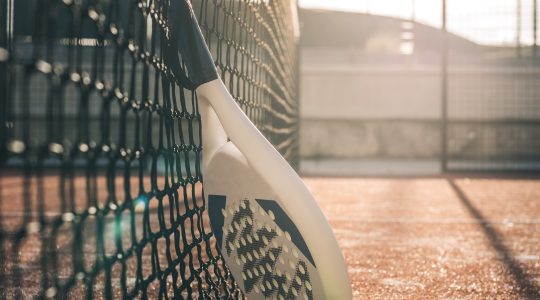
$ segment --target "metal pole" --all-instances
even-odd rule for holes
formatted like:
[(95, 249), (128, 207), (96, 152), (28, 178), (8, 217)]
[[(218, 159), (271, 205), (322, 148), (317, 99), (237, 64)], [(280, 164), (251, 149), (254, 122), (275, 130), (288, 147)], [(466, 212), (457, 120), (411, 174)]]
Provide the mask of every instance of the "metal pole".
[(2, 12), (3, 14), (2, 18), (6, 18), (4, 20), (5, 24), (3, 24), (5, 27), (5, 32), (3, 32), (4, 36), (3, 47), (7, 47), (6, 48), (10, 53), (11, 55), (12, 48), (14, 24), (12, 23), (14, 22), (13, 15), (13, 11), (14, 1), (12, 0), (7, 0), (3, 3), (5, 11)]
[(414, 23), (416, 20), (416, 9), (415, 0), (410, 0), (412, 1), (411, 6), (412, 4), (411, 13), (411, 19)]
[[(9, 86), (8, 79), (8, 70), (9, 58), (11, 48), (10, 46), (11, 26), (12, 22), (11, 18), (12, 8), (12, 0), (0, 0), (0, 144), (5, 145), (7, 141), (8, 133), (7, 122), (8, 114), (8, 95), (8, 90)], [(4, 156), (2, 152), (6, 149), (0, 149), (0, 155)], [(0, 159), (0, 165), (3, 163)]]
[(521, 0), (516, 0), (516, 46), (517, 56), (521, 57), (521, 18)]
[(441, 172), (446, 172), (448, 165), (448, 114), (447, 109), (448, 101), (448, 95), (447, 91), (448, 81), (448, 46), (447, 23), (447, 0), (442, 0), (442, 17), (441, 40), (441, 122), (440, 126), (441, 136)]
[[(7, 101), (6, 97), (5, 86), (5, 80), (7, 53), (7, 48), (5, 35), (5, 29), (7, 32), (6, 11), (7, 5), (6, 0), (0, 0), (0, 110), (1, 108), (0, 115), (0, 155), (4, 156), (3, 149), (6, 142), (6, 134), (5, 121), (6, 107), (5, 102)], [(0, 280), (5, 280), (3, 274), (3, 270), (0, 270)], [(0, 257), (4, 257), (2, 251), (4, 249), (0, 249)], [(0, 268), (3, 268), (4, 266), (2, 262), (0, 262)], [(0, 160), (0, 168), (2, 165), (4, 161)], [(0, 197), (0, 203), (1, 201), (1, 195)]]
[(536, 56), (537, 54), (538, 47), (537, 40), (537, 0), (533, 0), (533, 55)]

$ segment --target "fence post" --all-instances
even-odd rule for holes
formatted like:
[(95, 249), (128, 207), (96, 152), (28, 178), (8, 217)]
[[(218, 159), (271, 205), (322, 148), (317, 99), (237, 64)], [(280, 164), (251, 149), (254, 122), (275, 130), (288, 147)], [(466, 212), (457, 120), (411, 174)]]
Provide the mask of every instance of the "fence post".
[(533, 0), (533, 55), (536, 56), (537, 54), (538, 47), (537, 40), (537, 13), (537, 0)]
[(442, 0), (442, 8), (441, 43), (441, 118), (440, 122), (441, 150), (440, 149), (441, 172), (447, 172), (448, 156), (448, 118), (447, 114), (448, 96), (447, 90), (448, 80), (448, 45), (447, 22), (447, 0)]
[(522, 8), (521, 5), (521, 0), (516, 0), (516, 46), (517, 56), (521, 58), (522, 53), (521, 44), (521, 30), (522, 32), (521, 23), (521, 13)]
[(415, 0), (411, 0), (411, 19), (414, 23), (416, 20), (416, 2)]
[[(7, 122), (8, 118), (8, 101), (10, 101), (8, 91), (10, 88), (9, 82), (8, 67), (11, 53), (11, 44), (13, 32), (13, 17), (12, 19), (14, 1), (10, 0), (0, 0), (0, 146), (0, 156), (3, 156), (4, 147), (6, 144), (8, 136), (8, 126)], [(0, 165), (3, 163), (0, 159)]]

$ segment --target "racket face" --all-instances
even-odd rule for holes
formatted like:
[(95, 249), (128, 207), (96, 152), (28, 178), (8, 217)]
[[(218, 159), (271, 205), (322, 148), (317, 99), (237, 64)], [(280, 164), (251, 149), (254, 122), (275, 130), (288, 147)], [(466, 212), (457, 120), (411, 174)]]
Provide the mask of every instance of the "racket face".
[(232, 143), (228, 142), (211, 159), (208, 165), (209, 172), (205, 172), (205, 189), (211, 226), (222, 254), (231, 272), (248, 299), (324, 299), (321, 282), (323, 276), (317, 272), (316, 261), (320, 258), (314, 257), (303, 236), (318, 233), (297, 227), (287, 212), (286, 201), (281, 201), (263, 179), (251, 169), (245, 158)]

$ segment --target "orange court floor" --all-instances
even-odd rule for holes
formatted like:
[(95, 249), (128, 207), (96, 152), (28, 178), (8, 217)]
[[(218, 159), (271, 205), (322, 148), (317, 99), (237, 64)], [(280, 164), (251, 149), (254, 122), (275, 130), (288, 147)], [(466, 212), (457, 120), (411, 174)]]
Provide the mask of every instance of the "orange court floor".
[[(449, 176), (423, 177), (304, 177), (305, 182), (316, 198), (334, 230), (347, 263), (354, 299), (540, 299), (540, 177), (470, 176)], [(38, 293), (40, 276), (32, 270), (39, 270), (39, 264), (34, 264), (40, 253), (38, 238), (26, 242), (19, 258), (20, 269), (34, 275), (24, 277), (23, 287), (28, 296)], [(22, 208), (9, 194), (20, 194), (16, 186), (21, 186), (21, 182), (5, 176), (2, 181), (2, 189), (4, 194), (1, 213), (5, 214), (3, 221), (9, 223), (9, 216), (19, 216), (13, 211)], [(45, 191), (54, 189), (50, 179), (44, 178)], [(92, 253), (96, 247), (84, 247), (88, 257), (95, 257)], [(70, 256), (71, 247), (65, 247), (64, 257)], [(88, 236), (89, 244), (96, 241), (89, 231)], [(200, 195), (200, 186), (196, 186), (195, 194)], [(157, 220), (151, 219), (151, 227)], [(128, 267), (128, 280), (131, 275)]]
[(304, 178), (307, 184), (318, 200), (334, 230), (345, 257), (355, 299), (540, 299), (540, 180), (533, 178), (476, 177), (471, 178), (455, 177), (410, 178)]

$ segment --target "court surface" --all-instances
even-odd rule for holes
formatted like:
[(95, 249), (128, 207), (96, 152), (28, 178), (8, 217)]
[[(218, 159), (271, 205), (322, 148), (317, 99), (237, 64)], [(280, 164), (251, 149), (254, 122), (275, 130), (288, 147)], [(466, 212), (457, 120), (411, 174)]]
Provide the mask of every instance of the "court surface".
[(468, 178), (303, 178), (316, 197), (334, 229), (347, 262), (355, 299), (540, 299), (540, 179)]
[[(540, 299), (540, 178), (427, 177), (345, 178), (304, 177), (305, 181), (321, 206), (335, 232), (346, 259), (355, 299)], [(38, 292), (41, 277), (39, 265), (40, 248), (39, 239), (35, 237), (27, 241), (18, 252), (19, 270), (24, 280), (21, 284), (25, 295), (30, 297)], [(3, 179), (4, 201), (3, 205), (4, 222), (17, 221), (17, 200), (9, 196), (17, 194), (8, 176)], [(60, 232), (58, 252), (61, 258), (58, 273), (70, 277), (70, 231)], [(92, 265), (95, 255), (95, 232), (90, 228), (84, 232), (87, 243), (84, 249), (86, 264)], [(128, 260), (127, 286), (135, 285), (135, 266)], [(112, 269), (113, 294), (119, 297), (119, 272)], [(141, 263), (143, 273), (153, 268), (149, 254)], [(95, 296), (100, 297), (103, 286), (99, 277), (94, 284)], [(160, 243), (160, 258), (167, 252), (167, 244)], [(82, 293), (86, 287), (78, 285), (71, 295)], [(149, 286), (148, 297), (157, 296), (158, 292)], [(151, 217), (151, 226), (158, 224), (158, 220)], [(201, 253), (205, 253), (206, 246), (202, 244)], [(45, 187), (53, 181), (45, 179)], [(9, 263), (3, 267), (13, 270)], [(168, 293), (173, 295), (174, 291), (169, 287)]]

